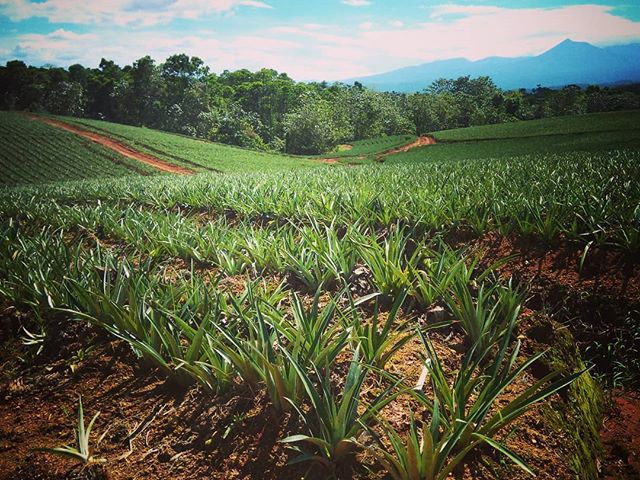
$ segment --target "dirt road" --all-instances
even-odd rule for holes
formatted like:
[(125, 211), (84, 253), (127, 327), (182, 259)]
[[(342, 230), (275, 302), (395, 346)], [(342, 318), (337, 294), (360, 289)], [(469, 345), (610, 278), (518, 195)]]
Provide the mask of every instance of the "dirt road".
[(196, 173), (196, 171), (170, 163), (145, 153), (137, 151), (109, 137), (89, 131), (56, 119), (34, 115), (28, 115), (32, 119), (38, 121), (60, 128), (88, 139), (118, 153), (123, 156), (149, 165), (161, 171), (177, 174), (186, 175), (190, 175)]

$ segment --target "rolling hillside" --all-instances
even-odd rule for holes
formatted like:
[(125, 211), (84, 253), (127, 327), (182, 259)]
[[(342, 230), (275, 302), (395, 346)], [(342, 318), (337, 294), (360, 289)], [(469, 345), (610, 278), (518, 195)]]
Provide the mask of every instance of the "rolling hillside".
[(543, 119), (447, 130), (433, 133), (438, 143), (434, 145), (418, 148), (385, 157), (385, 163), (407, 163), (446, 160), (457, 160), (491, 158), (509, 158), (523, 155), (556, 154), (574, 152), (604, 152), (609, 150), (626, 149), (640, 149), (640, 112), (616, 112)]
[(65, 121), (86, 129), (107, 135), (133, 148), (145, 153), (157, 156), (166, 161), (204, 171), (217, 170), (225, 173), (231, 172), (270, 171), (320, 165), (319, 162), (305, 158), (251, 150), (207, 141), (185, 136), (146, 128), (88, 119), (82, 119), (67, 117), (59, 117)]
[(9, 186), (126, 176), (168, 174), (189, 174), (207, 172), (225, 173), (236, 172), (275, 171), (323, 165), (317, 160), (255, 151), (207, 142), (183, 136), (147, 129), (99, 121), (60, 117), (29, 116), (12, 112), (0, 112), (0, 186)]
[(63, 130), (33, 120), (22, 114), (6, 112), (0, 112), (0, 178), (0, 186), (12, 186), (26, 184), (127, 176), (158, 174), (155, 169), (149, 166), (129, 159), (111, 150)]

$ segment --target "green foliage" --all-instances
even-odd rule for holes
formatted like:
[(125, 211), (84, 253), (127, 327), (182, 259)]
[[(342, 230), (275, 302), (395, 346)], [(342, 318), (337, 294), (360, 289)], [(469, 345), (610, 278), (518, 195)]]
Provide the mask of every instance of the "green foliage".
[(478, 355), (482, 356), (497, 343), (508, 330), (509, 325), (518, 318), (521, 306), (524, 301), (524, 292), (513, 288), (510, 282), (506, 287), (496, 284), (489, 285), (481, 280), (477, 287), (470, 284), (467, 275), (457, 275), (447, 291), (443, 291), (444, 301), (466, 334), (471, 345), (476, 345)]
[(280, 441), (289, 444), (297, 444), (292, 448), (301, 453), (290, 463), (311, 462), (318, 462), (332, 469), (338, 463), (342, 462), (358, 448), (359, 444), (358, 440), (368, 423), (372, 422), (381, 409), (395, 399), (399, 392), (393, 392), (395, 385), (385, 390), (371, 402), (363, 405), (360, 398), (362, 386), (369, 370), (360, 364), (357, 349), (350, 365), (341, 394), (334, 395), (329, 372), (322, 374), (317, 368), (314, 372), (317, 379), (317, 385), (310, 374), (290, 356), (290, 359), (304, 387), (308, 399), (312, 407), (310, 412), (305, 411), (292, 402), (309, 433), (290, 436)]
[[(184, 136), (150, 129), (101, 121), (85, 119), (80, 120), (65, 116), (64, 121), (110, 136), (136, 149), (172, 163), (189, 167), (198, 171), (206, 171), (217, 170), (225, 172), (259, 172), (285, 170), (308, 166), (320, 166), (320, 163), (312, 160), (238, 148), (210, 142), (205, 142)], [(250, 133), (245, 132), (238, 135), (247, 135), (259, 143), (253, 144), (251, 139), (229, 142), (247, 147), (263, 149), (263, 144)]]
[(407, 290), (400, 292), (391, 308), (386, 314), (386, 319), (382, 318), (378, 302), (376, 301), (371, 319), (367, 321), (355, 307), (369, 299), (366, 297), (355, 302), (350, 297), (351, 307), (348, 314), (344, 320), (347, 328), (350, 332), (355, 345), (355, 349), (362, 353), (363, 359), (367, 364), (379, 369), (384, 369), (385, 365), (395, 354), (401, 348), (413, 337), (413, 331), (405, 325), (409, 322), (407, 321), (399, 323), (398, 315), (407, 297)]
[(370, 270), (376, 289), (388, 300), (393, 300), (401, 296), (403, 291), (407, 290), (411, 287), (412, 279), (412, 272), (417, 264), (418, 254), (417, 249), (412, 255), (408, 255), (407, 248), (411, 235), (398, 225), (390, 229), (387, 235), (379, 241), (375, 236), (361, 236), (357, 241), (360, 246), (360, 253), (365, 264)]
[(177, 53), (159, 64), (147, 55), (122, 68), (111, 60), (101, 59), (98, 68), (87, 68), (77, 64), (65, 69), (57, 67), (29, 67), (20, 61), (10, 61), (0, 69), (0, 108), (74, 115), (148, 127), (251, 148), (293, 152), (322, 153), (338, 142), (407, 134), (414, 135), (447, 129), (555, 116), (640, 108), (640, 98), (635, 85), (603, 88), (594, 85), (585, 89), (572, 84), (560, 89), (540, 88), (507, 92), (498, 89), (489, 77), (446, 79), (437, 80), (423, 92), (408, 95), (369, 90), (356, 81), (355, 85), (295, 82), (285, 74), (265, 68), (255, 72), (243, 70), (213, 74), (200, 58)]
[(602, 131), (612, 132), (617, 131), (636, 131), (640, 129), (640, 112), (636, 111), (620, 112), (598, 113), (565, 117), (506, 123), (498, 125), (475, 126), (468, 128), (438, 131), (435, 136), (437, 140), (446, 142), (453, 141), (464, 141), (515, 138), (540, 137), (551, 135), (562, 135), (592, 133)]
[(352, 136), (346, 118), (342, 117), (330, 102), (317, 95), (309, 93), (303, 96), (297, 108), (285, 116), (284, 125), (286, 148), (287, 152), (302, 154), (318, 154), (334, 148), (341, 141), (346, 140)]
[(472, 450), (484, 443), (506, 456), (517, 465), (527, 472), (533, 474), (531, 469), (503, 443), (495, 439), (496, 434), (517, 419), (536, 404), (570, 385), (585, 372), (580, 371), (562, 376), (562, 371), (554, 371), (537, 381), (513, 399), (501, 403), (497, 402), (498, 397), (514, 382), (520, 378), (528, 368), (542, 356), (544, 352), (537, 354), (518, 365), (520, 346), (519, 340), (511, 349), (511, 333), (515, 325), (515, 319), (511, 319), (507, 332), (497, 344), (498, 353), (491, 358), (487, 350), (477, 358), (476, 346), (469, 349), (462, 359), (452, 386), (441, 361), (428, 338), (421, 334), (426, 353), (426, 363), (432, 383), (433, 398), (416, 391), (415, 396), (429, 414), (429, 422), (416, 422), (412, 413), (408, 437), (404, 441), (391, 426), (383, 421), (383, 427), (391, 449), (387, 448), (378, 437), (381, 462), (392, 478), (400, 480), (442, 480), (447, 478)]

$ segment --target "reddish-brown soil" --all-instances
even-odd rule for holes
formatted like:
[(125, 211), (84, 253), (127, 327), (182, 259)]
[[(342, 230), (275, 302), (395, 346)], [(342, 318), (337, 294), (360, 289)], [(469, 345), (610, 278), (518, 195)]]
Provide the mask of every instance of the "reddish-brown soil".
[(335, 164), (339, 163), (339, 162), (338, 158), (323, 158), (320, 160), (322, 163), (331, 164)]
[(86, 130), (59, 120), (35, 115), (29, 115), (32, 119), (38, 121), (60, 128), (88, 139), (118, 153), (123, 156), (149, 165), (161, 171), (177, 174), (188, 175), (196, 173), (195, 171), (188, 168), (169, 163), (156, 157), (135, 150), (109, 137)]
[(338, 151), (349, 151), (353, 149), (353, 146), (349, 144), (341, 144), (336, 147)]
[(491, 233), (469, 243), (484, 254), (486, 263), (511, 256), (516, 257), (500, 269), (503, 274), (527, 281), (532, 285), (534, 294), (546, 292), (548, 299), (553, 299), (555, 294), (563, 294), (569, 291), (576, 293), (583, 292), (597, 296), (615, 297), (619, 302), (624, 301), (630, 303), (640, 302), (640, 256), (611, 248), (592, 247), (588, 250), (581, 269), (581, 263), (584, 251), (584, 244), (560, 240), (550, 244), (534, 238), (507, 237)]
[[(1, 382), (0, 391), (0, 480), (91, 478), (87, 476), (76, 476), (80, 470), (73, 461), (31, 450), (37, 447), (51, 447), (74, 443), (72, 428), (76, 419), (77, 395), (83, 394), (86, 422), (100, 410), (92, 441), (97, 456), (108, 461), (104, 469), (110, 479), (255, 478), (282, 478), (285, 471), (288, 478), (301, 477), (300, 470), (286, 465), (288, 458), (285, 449), (278, 442), (290, 427), (291, 416), (276, 418), (262, 392), (253, 392), (240, 388), (215, 396), (195, 388), (173, 387), (152, 371), (140, 369), (139, 363), (125, 344), (102, 337), (92, 330), (67, 322), (58, 326), (68, 331), (57, 340), (59, 350), (44, 358), (15, 380)], [(96, 348), (71, 372), (69, 360), (76, 350), (94, 344)], [(129, 443), (130, 434), (148, 423)], [(101, 445), (96, 445), (97, 439), (106, 432)]]
[(604, 480), (635, 479), (640, 478), (640, 392), (615, 391), (612, 396), (610, 409), (605, 419), (602, 434), (602, 438), (605, 448), (606, 456), (603, 463), (603, 476)]
[[(11, 378), (0, 382), (0, 480), (30, 480), (107, 478), (112, 479), (255, 479), (290, 480), (302, 478), (308, 466), (286, 465), (293, 455), (279, 440), (291, 434), (305, 432), (295, 415), (276, 416), (263, 391), (252, 391), (238, 385), (220, 394), (212, 394), (195, 387), (173, 386), (154, 371), (143, 368), (126, 345), (82, 324), (60, 319), (54, 326), (55, 347), (46, 351), (27, 368), (3, 354), (0, 360), (8, 370), (19, 369)], [(534, 409), (517, 422), (506, 443), (545, 479), (571, 479), (563, 459), (567, 452), (558, 433), (543, 423)], [(38, 447), (51, 447), (72, 443), (78, 394), (83, 396), (86, 421), (100, 411), (92, 439), (95, 456), (107, 462), (83, 471), (70, 460), (32, 450)], [(510, 465), (497, 462), (495, 452), (481, 448), (450, 478), (461, 480), (509, 479), (524, 480), (530, 476)], [(390, 362), (389, 371), (415, 381), (420, 373), (421, 343), (415, 338)], [(431, 338), (447, 370), (455, 367), (463, 349), (458, 335), (434, 332)], [(337, 478), (363, 479), (384, 478), (370, 453), (365, 452), (361, 459), (371, 470), (349, 463)], [(408, 399), (386, 408), (386, 419), (402, 431), (408, 422)], [(516, 396), (533, 380), (528, 374), (505, 393), (504, 399)], [(369, 382), (361, 395), (366, 398), (374, 396), (380, 389), (378, 382)], [(95, 346), (82, 360), (71, 361), (78, 349)], [(327, 479), (326, 472), (316, 469), (310, 478)]]
[[(580, 344), (585, 348), (595, 341), (604, 346), (623, 335), (630, 321), (640, 322), (640, 256), (609, 247), (593, 247), (588, 250), (583, 262), (584, 244), (560, 240), (550, 244), (531, 238), (511, 238), (493, 234), (488, 234), (469, 243), (484, 255), (485, 265), (509, 256), (515, 257), (500, 269), (501, 274), (527, 286), (530, 293), (529, 307), (535, 310), (545, 309), (567, 324)], [(603, 365), (604, 369), (610, 369), (610, 365)]]

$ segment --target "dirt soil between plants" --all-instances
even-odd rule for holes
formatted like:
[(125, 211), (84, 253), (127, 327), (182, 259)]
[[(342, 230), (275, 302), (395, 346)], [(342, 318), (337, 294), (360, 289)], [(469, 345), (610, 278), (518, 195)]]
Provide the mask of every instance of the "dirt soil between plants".
[(605, 417), (602, 434), (602, 438), (605, 449), (603, 476), (604, 480), (633, 479), (640, 479), (640, 392), (615, 391), (612, 396), (609, 411)]
[(161, 171), (175, 174), (188, 175), (194, 174), (197, 172), (188, 168), (175, 165), (145, 153), (137, 151), (111, 138), (78, 127), (59, 120), (33, 115), (28, 115), (32, 119), (62, 129), (75, 134), (99, 144), (123, 156), (151, 166)]

